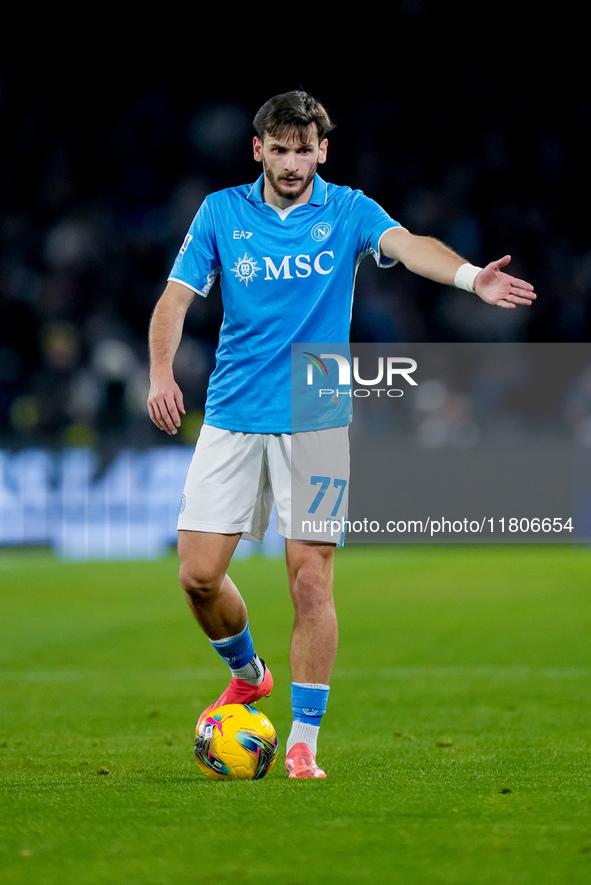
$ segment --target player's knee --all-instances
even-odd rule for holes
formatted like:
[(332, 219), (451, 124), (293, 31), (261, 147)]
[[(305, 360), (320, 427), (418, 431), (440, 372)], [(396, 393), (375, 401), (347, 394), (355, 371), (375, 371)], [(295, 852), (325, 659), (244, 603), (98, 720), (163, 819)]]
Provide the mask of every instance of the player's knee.
[(186, 595), (195, 603), (206, 602), (218, 593), (223, 579), (223, 575), (218, 574), (218, 571), (205, 563), (196, 566), (191, 564), (181, 563), (179, 571), (179, 582)]
[(312, 566), (304, 566), (298, 570), (293, 583), (292, 592), (293, 601), (298, 615), (309, 618), (313, 618), (324, 612), (326, 608), (333, 606), (332, 583), (322, 572)]

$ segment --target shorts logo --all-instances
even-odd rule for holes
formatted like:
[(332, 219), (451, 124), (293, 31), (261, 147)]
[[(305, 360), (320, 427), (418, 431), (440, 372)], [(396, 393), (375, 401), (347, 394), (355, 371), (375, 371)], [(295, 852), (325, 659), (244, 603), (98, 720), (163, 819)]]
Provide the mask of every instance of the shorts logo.
[(261, 269), (253, 258), (251, 258), (245, 253), (244, 257), (237, 261), (234, 266), (233, 271), (240, 282), (244, 282), (247, 287), (248, 283), (256, 277), (258, 271)]
[(327, 223), (317, 223), (312, 229), (311, 234), (313, 238), (317, 241), (323, 241), (330, 235), (331, 231), (331, 225)]

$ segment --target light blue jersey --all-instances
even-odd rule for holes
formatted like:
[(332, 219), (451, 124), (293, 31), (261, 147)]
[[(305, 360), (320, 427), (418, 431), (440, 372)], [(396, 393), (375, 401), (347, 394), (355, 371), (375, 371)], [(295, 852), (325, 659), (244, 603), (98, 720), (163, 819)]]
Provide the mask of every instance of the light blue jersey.
[(343, 343), (349, 340), (354, 285), (358, 264), (365, 255), (372, 254), (379, 266), (387, 267), (397, 263), (379, 255), (379, 240), (386, 230), (400, 226), (376, 203), (358, 190), (328, 184), (316, 174), (311, 201), (280, 211), (264, 201), (262, 176), (252, 185), (234, 187), (211, 194), (203, 202), (191, 226), (169, 277), (205, 297), (220, 272), (224, 314), (216, 356), (216, 367), (210, 378), (206, 406), (205, 423), (221, 429), (265, 433), (288, 433), (294, 430), (313, 430), (342, 425), (350, 422), (350, 407), (329, 410), (321, 415), (310, 415), (310, 426), (292, 427), (291, 404), (291, 344), (299, 342)]

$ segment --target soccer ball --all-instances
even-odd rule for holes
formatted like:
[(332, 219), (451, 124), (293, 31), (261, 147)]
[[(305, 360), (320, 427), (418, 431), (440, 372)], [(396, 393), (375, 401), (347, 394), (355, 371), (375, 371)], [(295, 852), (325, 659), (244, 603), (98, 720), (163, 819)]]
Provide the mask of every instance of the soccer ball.
[(276, 760), (278, 748), (277, 735), (271, 722), (251, 704), (228, 704), (210, 710), (197, 727), (194, 746), (195, 758), (202, 772), (211, 780), (260, 779), (270, 771)]

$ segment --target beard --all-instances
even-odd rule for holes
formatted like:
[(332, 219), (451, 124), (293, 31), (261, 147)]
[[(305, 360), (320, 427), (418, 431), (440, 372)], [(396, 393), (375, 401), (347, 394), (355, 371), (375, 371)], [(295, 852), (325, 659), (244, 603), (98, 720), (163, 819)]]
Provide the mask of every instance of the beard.
[(283, 183), (284, 178), (288, 178), (288, 176), (276, 176), (263, 159), (263, 166), (266, 177), (274, 191), (278, 196), (284, 199), (297, 200), (307, 189), (313, 180), (317, 169), (317, 163), (305, 178), (301, 177), (295, 177), (298, 183), (298, 186)]

